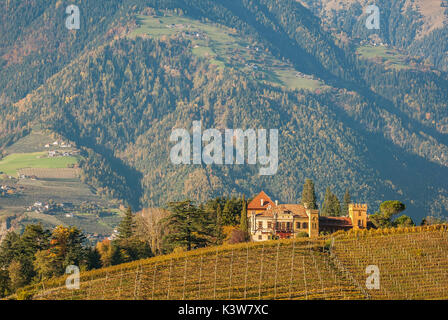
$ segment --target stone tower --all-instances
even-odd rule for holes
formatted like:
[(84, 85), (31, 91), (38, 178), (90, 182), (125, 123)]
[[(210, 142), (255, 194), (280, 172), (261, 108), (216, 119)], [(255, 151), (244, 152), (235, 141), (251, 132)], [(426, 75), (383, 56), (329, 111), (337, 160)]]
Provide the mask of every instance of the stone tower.
[(308, 233), (310, 238), (318, 237), (319, 235), (319, 210), (307, 209), (306, 208), (306, 212), (307, 214), (309, 219), (308, 228)]
[(350, 205), (349, 203), (349, 216), (352, 222), (352, 225), (354, 230), (365, 229), (367, 226), (367, 205), (365, 204), (355, 204), (351, 203)]

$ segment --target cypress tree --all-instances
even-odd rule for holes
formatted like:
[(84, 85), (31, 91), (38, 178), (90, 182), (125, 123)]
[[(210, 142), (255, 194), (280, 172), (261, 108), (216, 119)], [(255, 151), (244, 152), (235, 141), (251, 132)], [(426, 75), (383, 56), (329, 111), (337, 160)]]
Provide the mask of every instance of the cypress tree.
[(349, 212), (348, 211), (350, 202), (351, 204), (351, 199), (348, 188), (347, 188), (344, 195), (343, 201), (343, 205), (342, 214), (346, 216), (348, 216)]
[(331, 207), (332, 197), (332, 193), (330, 187), (327, 187), (326, 190), (324, 198), (324, 201), (322, 205), (322, 209), (320, 214), (323, 216), (330, 216)]
[(304, 184), (303, 186), (301, 204), (303, 205), (307, 204), (309, 209), (318, 209), (318, 207), (316, 201), (315, 189), (314, 182), (310, 179), (306, 179)]
[(218, 244), (222, 244), (222, 242), (224, 239), (224, 237), (222, 229), (223, 224), (222, 223), (222, 209), (220, 204), (218, 202), (216, 210), (216, 222), (215, 231), (216, 243)]
[(247, 240), (248, 234), (248, 229), (247, 210), (247, 205), (245, 200), (245, 196), (243, 194), (242, 203), (242, 207), (240, 221), (240, 228), (244, 233)]

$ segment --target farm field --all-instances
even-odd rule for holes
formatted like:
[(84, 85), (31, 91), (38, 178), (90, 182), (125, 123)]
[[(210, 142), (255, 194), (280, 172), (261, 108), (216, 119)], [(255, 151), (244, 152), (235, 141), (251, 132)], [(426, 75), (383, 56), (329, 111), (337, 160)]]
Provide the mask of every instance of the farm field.
[(19, 175), (34, 176), (40, 179), (75, 179), (79, 177), (81, 169), (77, 168), (26, 168), (18, 170)]
[[(26, 289), (34, 293), (34, 299), (156, 299), (160, 300), (205, 299), (400, 299), (446, 299), (448, 290), (448, 234), (446, 225), (387, 230), (381, 234), (375, 231), (364, 233), (345, 233), (335, 236), (332, 242), (330, 238), (315, 239), (297, 239), (221, 246), (195, 250), (185, 253), (172, 254), (81, 273), (81, 286), (79, 290), (66, 290), (64, 277), (31, 286)], [(378, 265), (380, 272), (380, 289), (367, 289), (365, 268), (371, 264)]]
[[(68, 166), (77, 164), (80, 156), (48, 157), (48, 150), (57, 150), (61, 152), (75, 151), (77, 149), (66, 146), (61, 148), (62, 139), (53, 136), (51, 132), (44, 131), (37, 128), (4, 149), (6, 156), (0, 160), (0, 171), (15, 178), (9, 180), (4, 174), (0, 176), (0, 185), (10, 186), (14, 192), (0, 197), (0, 219), (11, 218), (16, 229), (31, 223), (39, 223), (48, 228), (52, 228), (57, 225), (76, 226), (88, 234), (97, 234), (105, 236), (109, 236), (121, 220), (121, 212), (117, 209), (118, 205), (115, 201), (101, 198), (95, 190), (80, 180), (81, 168), (68, 168)], [(51, 212), (43, 212), (33, 209), (28, 209), (36, 202), (44, 203), (69, 204), (68, 207)], [(97, 212), (87, 212), (82, 208), (94, 205)], [(15, 179), (19, 175), (24, 175), (31, 178)], [(57, 145), (52, 143), (56, 141)]]
[(181, 35), (192, 42), (192, 53), (200, 57), (208, 59), (210, 63), (222, 69), (226, 66), (231, 66), (249, 73), (255, 73), (266, 81), (294, 89), (314, 90), (324, 85), (321, 81), (302, 77), (296, 75), (297, 71), (287, 64), (276, 59), (270, 54), (253, 45), (250, 40), (245, 38), (232, 29), (224, 26), (201, 22), (187, 17), (175, 16), (152, 17), (150, 16), (137, 16), (139, 27), (130, 33), (129, 37), (148, 35), (155, 38), (160, 38), (164, 36), (168, 36)]
[(27, 212), (23, 221), (23, 223), (40, 223), (45, 227), (51, 229), (58, 225), (69, 226), (74, 226), (82, 230), (86, 234), (99, 234), (105, 236), (112, 234), (114, 228), (118, 225), (122, 218), (120, 214), (113, 213), (107, 218), (97, 216), (93, 214), (82, 214), (74, 213), (72, 217), (67, 217), (63, 214), (52, 215), (34, 212)]
[[(22, 192), (14, 196), (0, 198), (0, 217), (13, 214), (26, 216), (21, 220), (21, 224), (36, 223), (41, 223), (46, 227), (51, 228), (59, 224), (76, 226), (88, 233), (97, 233), (107, 235), (111, 233), (114, 227), (118, 225), (122, 217), (113, 209), (116, 205), (111, 203), (107, 200), (100, 198), (90, 187), (83, 183), (78, 179), (42, 179), (36, 180), (26, 179), (16, 180), (12, 184), (10, 180), (0, 180), (0, 184), (8, 184), (18, 188), (23, 188)], [(32, 212), (26, 212), (25, 207), (30, 206), (37, 201), (45, 203), (51, 201), (58, 203), (69, 203), (73, 204), (73, 217), (69, 218), (65, 216), (65, 212), (51, 214)], [(84, 203), (94, 203), (104, 208), (109, 214), (101, 217), (88, 213), (79, 212), (79, 206)]]
[(17, 170), (25, 168), (67, 168), (68, 165), (73, 165), (78, 162), (79, 158), (74, 156), (61, 157), (49, 158), (46, 152), (35, 152), (31, 153), (17, 153), (11, 154), (0, 160), (0, 172), (4, 172), (5, 174), (13, 176), (17, 176)]

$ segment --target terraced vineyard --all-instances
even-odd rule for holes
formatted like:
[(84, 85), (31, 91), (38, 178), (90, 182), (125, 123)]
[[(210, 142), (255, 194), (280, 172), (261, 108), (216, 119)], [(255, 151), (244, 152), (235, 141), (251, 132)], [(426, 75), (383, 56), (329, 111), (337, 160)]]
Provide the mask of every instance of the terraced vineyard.
[(366, 268), (369, 264), (378, 266), (380, 275), (380, 290), (369, 290), (369, 294), (375, 299), (448, 299), (448, 234), (445, 226), (439, 227), (427, 227), (427, 229), (413, 228), (408, 232), (395, 234), (362, 234), (355, 237), (338, 239), (335, 243), (332, 252), (360, 284), (366, 282)]
[(71, 291), (64, 288), (64, 279), (54, 282), (55, 289), (48, 289), (49, 283), (41, 285), (35, 299), (355, 299), (364, 298), (362, 292), (348, 279), (334, 268), (327, 254), (322, 251), (323, 241), (295, 240), (297, 241), (273, 241), (260, 244), (246, 244), (212, 248), (180, 255), (169, 255), (81, 274), (81, 289)]
[[(88, 272), (81, 273), (80, 290), (67, 290), (64, 277), (27, 288), (27, 292), (34, 292), (34, 299), (168, 299), (172, 300), (191, 299), (436, 299), (447, 298), (448, 286), (448, 237), (446, 225), (362, 232), (354, 232), (338, 234), (331, 238), (315, 240), (301, 239), (235, 245), (201, 249), (186, 253), (167, 255)], [(367, 265), (378, 265), (380, 273), (380, 290), (370, 290), (366, 289), (366, 269)]]

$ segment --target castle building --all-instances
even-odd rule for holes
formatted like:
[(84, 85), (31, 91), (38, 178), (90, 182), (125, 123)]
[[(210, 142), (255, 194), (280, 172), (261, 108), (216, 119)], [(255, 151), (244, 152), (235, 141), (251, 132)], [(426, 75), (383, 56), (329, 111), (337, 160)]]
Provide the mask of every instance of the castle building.
[(300, 233), (306, 233), (310, 237), (317, 237), (321, 231), (334, 232), (339, 230), (360, 229), (367, 228), (367, 205), (363, 204), (349, 204), (349, 216), (345, 217), (325, 217), (319, 215), (319, 210), (309, 209), (305, 206), (300, 204), (278, 204), (277, 200), (274, 203), (265, 192), (261, 191), (247, 206), (247, 210), (249, 225), (249, 231), (253, 241), (262, 241), (271, 239), (275, 237), (282, 239), (295, 237)]

